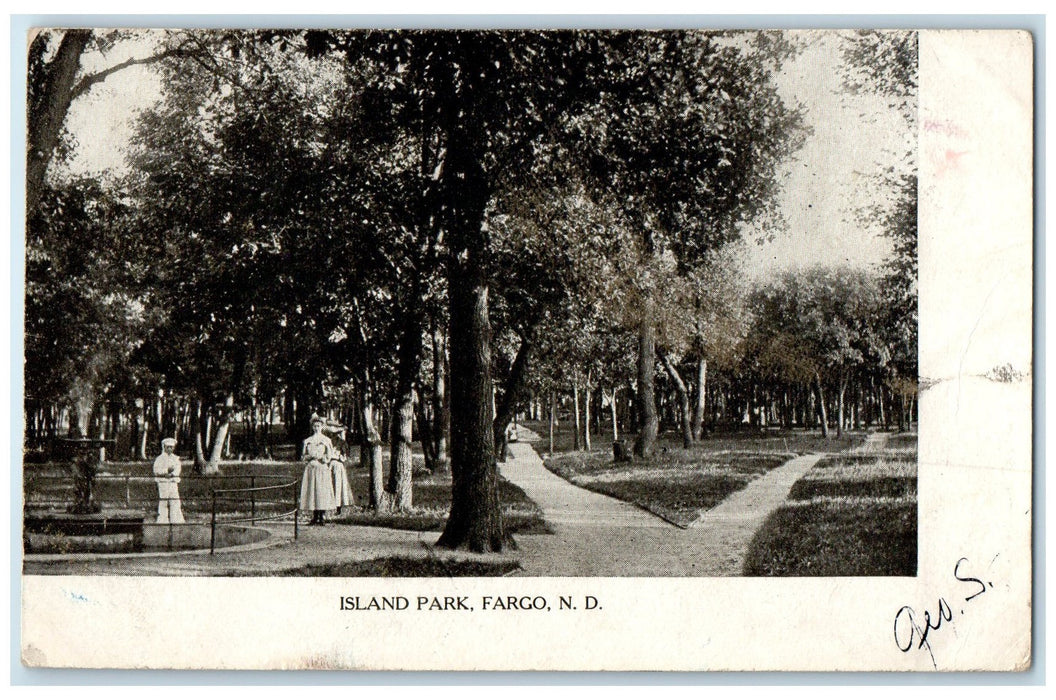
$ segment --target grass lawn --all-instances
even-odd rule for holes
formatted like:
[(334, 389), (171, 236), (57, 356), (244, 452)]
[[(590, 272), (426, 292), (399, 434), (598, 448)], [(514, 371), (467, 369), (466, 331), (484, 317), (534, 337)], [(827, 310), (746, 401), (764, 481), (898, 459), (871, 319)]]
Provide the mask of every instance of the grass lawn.
[[(710, 454), (729, 452), (754, 452), (798, 455), (816, 452), (841, 452), (861, 446), (865, 439), (864, 433), (847, 433), (837, 438), (833, 432), (829, 438), (822, 438), (819, 431), (772, 429), (762, 429), (737, 426), (716, 428), (691, 449)], [(573, 452), (572, 425), (564, 421), (555, 429), (554, 454)], [(525, 422), (524, 425), (537, 433), (540, 439), (534, 445), (539, 454), (545, 456), (549, 449), (548, 425), (544, 422)], [(671, 431), (658, 436), (657, 452), (683, 450), (681, 439)], [(592, 435), (592, 451), (612, 455), (611, 432)], [(620, 436), (630, 447), (633, 443), (634, 435), (629, 433)]]
[(895, 447), (872, 452), (844, 455), (823, 459), (793, 486), (789, 497), (792, 503), (772, 513), (750, 544), (744, 574), (752, 576), (914, 576), (917, 570), (917, 475), (916, 452), (907, 448), (908, 441), (902, 441)]
[(388, 557), (359, 562), (319, 565), (308, 565), (282, 571), (277, 576), (304, 577), (448, 577), (501, 576), (518, 569), (520, 565), (511, 561), (491, 562), (475, 560), (443, 560), (431, 558), (409, 557)]
[(912, 461), (901, 454), (885, 451), (885, 454), (863, 454), (824, 458), (809, 472), (793, 485), (789, 498), (793, 500), (802, 501), (820, 497), (883, 498), (916, 497), (916, 471), (915, 454)]
[[(413, 508), (410, 512), (376, 515), (368, 510), (357, 510), (334, 517), (332, 521), (338, 524), (367, 525), (419, 531), (441, 531), (447, 519), (451, 500), (451, 476), (416, 475), (413, 484)], [(543, 519), (540, 507), (529, 499), (522, 489), (500, 477), (499, 482), (499, 497), (506, 531), (513, 534), (547, 534), (551, 532)], [(358, 472), (350, 475), (351, 486), (358, 505), (366, 506), (369, 496), (369, 476)]]
[[(188, 517), (208, 517), (212, 507), (212, 494), (214, 490), (240, 489), (252, 487), (277, 486), (295, 481), (297, 485), (255, 493), (258, 514), (276, 513), (291, 510), (295, 492), (299, 494), (299, 485), (303, 467), (297, 462), (247, 462), (242, 463), (223, 463), (221, 475), (209, 477), (195, 474), (186, 463), (179, 486), (183, 510)], [(158, 493), (149, 462), (113, 462), (104, 464), (94, 486), (95, 500), (108, 508), (128, 508), (156, 513)], [(76, 499), (71, 473), (61, 463), (24, 464), (23, 487), (26, 504), (69, 504)], [(217, 498), (218, 512), (228, 514), (250, 512), (249, 495), (242, 493), (230, 495), (219, 494)]]
[(576, 485), (635, 504), (681, 527), (685, 527), (697, 519), (703, 510), (710, 509), (755, 479), (797, 455), (820, 451), (835, 452), (862, 446), (866, 437), (858, 433), (823, 439), (819, 433), (800, 430), (765, 430), (736, 427), (715, 431), (687, 450), (676, 435), (669, 433), (660, 436), (651, 459), (618, 464), (613, 462), (611, 441), (595, 438), (590, 452), (572, 450), (571, 426), (562, 423), (555, 432), (555, 454), (547, 456), (549, 440), (547, 423), (526, 423), (543, 438), (535, 444), (549, 470)]
[(918, 437), (916, 433), (898, 433), (889, 435), (887, 443), (887, 447), (891, 449), (908, 449), (916, 451), (917, 447), (917, 439)]
[(856, 499), (849, 498), (804, 501), (782, 508), (770, 516), (750, 546), (744, 573), (748, 576), (914, 576), (917, 569), (917, 504), (915, 498), (885, 499)]
[[(295, 497), (299, 495), (303, 466), (299, 461), (222, 462), (220, 477), (196, 476), (185, 463), (180, 485), (181, 501), (185, 516), (190, 520), (208, 520), (212, 505), (212, 491), (273, 485), (294, 482), (295, 486), (255, 493), (255, 511), (259, 517), (291, 511)], [(358, 467), (358, 460), (349, 465), (349, 477), (357, 508), (333, 518), (334, 522), (426, 531), (440, 531), (446, 521), (451, 499), (451, 476), (433, 475), (423, 469), (416, 469), (413, 481), (413, 509), (406, 513), (377, 516), (365, 509), (369, 501), (369, 475)], [(95, 492), (96, 500), (108, 508), (128, 508), (154, 514), (157, 508), (157, 491), (149, 462), (106, 463), (96, 483)], [(59, 504), (73, 503), (75, 495), (68, 469), (60, 463), (25, 465), (24, 490), (27, 505), (49, 502)], [(519, 487), (499, 478), (499, 497), (507, 530), (512, 533), (543, 534), (550, 532), (543, 519), (541, 510)], [(247, 492), (217, 497), (218, 512), (225, 517), (247, 516), (251, 508)]]

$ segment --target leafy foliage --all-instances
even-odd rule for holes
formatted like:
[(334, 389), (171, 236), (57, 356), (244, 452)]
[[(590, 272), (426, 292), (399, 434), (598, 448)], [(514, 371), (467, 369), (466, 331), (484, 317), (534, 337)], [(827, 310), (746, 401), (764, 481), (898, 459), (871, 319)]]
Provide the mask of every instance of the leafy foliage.
[(881, 338), (881, 298), (876, 280), (866, 272), (847, 268), (828, 268), (814, 267), (800, 273), (786, 272), (776, 281), (757, 290), (751, 299), (754, 321), (749, 340), (749, 356), (754, 357), (759, 372), (789, 382), (808, 383), (818, 374), (824, 377), (835, 377), (861, 370), (874, 371), (885, 366), (891, 354)]
[(27, 240), (25, 309), (26, 397), (65, 404), (66, 399), (93, 394), (96, 390), (118, 381), (124, 374), (136, 341), (136, 329), (143, 318), (142, 300), (127, 291), (126, 281), (135, 273), (135, 264), (121, 226), (127, 203), (99, 187), (95, 181), (81, 179), (57, 190), (48, 188), (27, 228)]

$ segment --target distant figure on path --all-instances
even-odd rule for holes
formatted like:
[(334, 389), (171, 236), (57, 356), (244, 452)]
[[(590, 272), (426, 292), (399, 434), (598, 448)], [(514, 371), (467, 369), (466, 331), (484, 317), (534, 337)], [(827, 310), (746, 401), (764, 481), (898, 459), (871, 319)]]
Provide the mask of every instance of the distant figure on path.
[(332, 441), (321, 432), (325, 422), (320, 416), (313, 416), (311, 422), (313, 434), (303, 442), (302, 459), (307, 463), (302, 480), (300, 500), (300, 508), (305, 511), (312, 511), (313, 515), (310, 524), (315, 525), (322, 525), (324, 521), (323, 517), (326, 511), (336, 508), (332, 473), (330, 463), (335, 454)]
[(155, 460), (153, 464), (153, 470), (159, 493), (158, 517), (156, 522), (160, 524), (181, 524), (185, 522), (183, 517), (178, 487), (180, 481), (181, 465), (179, 457), (175, 455), (176, 440), (172, 438), (166, 438), (162, 440), (162, 452)]

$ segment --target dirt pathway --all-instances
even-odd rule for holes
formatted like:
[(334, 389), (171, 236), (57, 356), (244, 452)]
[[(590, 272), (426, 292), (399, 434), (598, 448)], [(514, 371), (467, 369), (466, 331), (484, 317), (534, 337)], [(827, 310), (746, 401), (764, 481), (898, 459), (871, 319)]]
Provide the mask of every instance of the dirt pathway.
[[(800, 456), (767, 473), (701, 516), (685, 531), (631, 504), (580, 488), (546, 470), (540, 457), (528, 442), (511, 443), (511, 459), (500, 465), (501, 473), (540, 505), (554, 535), (517, 535), (518, 549), (502, 555), (476, 555), (446, 552), (433, 547), (437, 534), (343, 525), (301, 529), (301, 538), (291, 542), (289, 524), (275, 527), (276, 545), (250, 551), (221, 551), (216, 554), (185, 554), (173, 557), (149, 556), (118, 560), (95, 559), (72, 562), (26, 562), (26, 574), (174, 575), (178, 576), (271, 575), (285, 569), (394, 556), (416, 556), (449, 559), (520, 560), (523, 576), (740, 576), (749, 541), (770, 512), (783, 504), (792, 485), (824, 455)], [(886, 435), (876, 434), (861, 449), (878, 449), (886, 440)]]
[(182, 553), (175, 555), (145, 555), (123, 558), (102, 558), (86, 556), (74, 561), (26, 561), (23, 573), (30, 574), (156, 576), (267, 576), (309, 565), (318, 566), (337, 563), (365, 561), (388, 557), (438, 559), (442, 561), (475, 560), (492, 562), (517, 560), (517, 552), (500, 555), (480, 555), (442, 550), (433, 547), (440, 533), (404, 531), (385, 528), (336, 524), (319, 527), (302, 526), (298, 540), (292, 541), (292, 523), (268, 526), (274, 532), (274, 544), (268, 547), (241, 551), (219, 550), (213, 555), (206, 553)]
[(511, 444), (512, 459), (499, 466), (503, 475), (539, 504), (555, 535), (517, 536), (524, 576), (740, 576), (749, 541), (770, 512), (783, 505), (792, 485), (821, 458), (822, 454), (798, 457), (760, 477), (694, 522), (691, 528), (683, 530), (629, 504), (575, 486), (546, 470), (540, 457), (528, 443)]
[(620, 526), (625, 527), (675, 529), (669, 523), (629, 503), (578, 487), (546, 469), (541, 459), (530, 444), (524, 442), (510, 443), (511, 459), (499, 465), (500, 471), (504, 477), (524, 490), (528, 497), (542, 508), (546, 520), (551, 526), (566, 527), (605, 527)]

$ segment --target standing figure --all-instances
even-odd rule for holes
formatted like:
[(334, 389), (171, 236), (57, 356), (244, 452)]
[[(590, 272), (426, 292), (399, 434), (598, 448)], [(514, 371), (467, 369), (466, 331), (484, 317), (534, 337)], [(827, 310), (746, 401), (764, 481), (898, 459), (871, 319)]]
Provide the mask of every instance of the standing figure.
[(302, 459), (307, 463), (302, 480), (300, 500), (300, 508), (305, 511), (312, 511), (313, 515), (310, 524), (315, 525), (322, 525), (325, 512), (336, 508), (330, 460), (334, 455), (334, 448), (330, 439), (321, 432), (325, 421), (317, 416), (313, 416), (311, 422), (313, 434), (303, 442)]
[(354, 505), (354, 499), (347, 473), (343, 456), (338, 452), (336, 452), (330, 463), (334, 487), (335, 503), (335, 507), (340, 514), (344, 507)]
[(157, 524), (180, 524), (184, 523), (178, 487), (181, 471), (181, 461), (175, 453), (176, 442), (175, 438), (166, 438), (162, 440), (162, 453), (155, 460), (153, 464), (153, 471), (158, 488), (159, 498)]

